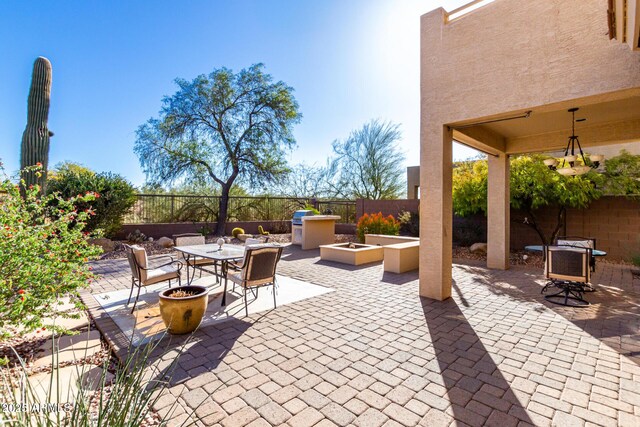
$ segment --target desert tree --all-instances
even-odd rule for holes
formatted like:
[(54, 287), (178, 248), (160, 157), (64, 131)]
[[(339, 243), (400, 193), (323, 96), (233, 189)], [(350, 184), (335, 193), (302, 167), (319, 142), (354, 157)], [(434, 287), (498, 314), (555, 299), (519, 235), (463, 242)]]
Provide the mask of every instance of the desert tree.
[(280, 81), (274, 82), (272, 76), (265, 73), (263, 64), (256, 64), (237, 73), (227, 68), (216, 69), (208, 75), (201, 75), (190, 81), (177, 78), (178, 91), (172, 96), (163, 99), (159, 118), (153, 118), (138, 128), (134, 149), (150, 184), (169, 184), (179, 181), (195, 182), (205, 180), (218, 185), (220, 189), (220, 197), (216, 230), (214, 234), (223, 235), (228, 214), (229, 194), (234, 184), (242, 183), (250, 187), (264, 186), (277, 180), (289, 171), (285, 157), (286, 152), (297, 144), (292, 133), (293, 125), (300, 121), (301, 115), (291, 87)]
[(404, 157), (398, 146), (401, 135), (398, 124), (376, 120), (372, 120), (359, 129), (353, 131), (345, 141), (336, 140), (332, 144), (334, 156), (329, 161), (324, 172), (326, 185), (334, 197), (348, 198), (381, 199), (391, 199), (398, 198), (405, 190), (405, 173), (403, 165)]
[(326, 185), (324, 181), (324, 168), (316, 165), (309, 165), (303, 162), (292, 166), (289, 172), (281, 181), (278, 186), (274, 187), (278, 195), (298, 199), (303, 199), (320, 198), (326, 196)]

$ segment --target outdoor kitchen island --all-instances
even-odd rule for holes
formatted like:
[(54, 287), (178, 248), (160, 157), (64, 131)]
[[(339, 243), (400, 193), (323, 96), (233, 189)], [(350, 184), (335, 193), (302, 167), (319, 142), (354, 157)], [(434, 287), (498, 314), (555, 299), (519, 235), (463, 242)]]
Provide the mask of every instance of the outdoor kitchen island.
[(301, 224), (292, 223), (292, 244), (300, 245), (303, 250), (319, 248), (320, 245), (326, 245), (335, 243), (335, 223), (342, 217), (335, 215), (308, 215), (299, 218)]

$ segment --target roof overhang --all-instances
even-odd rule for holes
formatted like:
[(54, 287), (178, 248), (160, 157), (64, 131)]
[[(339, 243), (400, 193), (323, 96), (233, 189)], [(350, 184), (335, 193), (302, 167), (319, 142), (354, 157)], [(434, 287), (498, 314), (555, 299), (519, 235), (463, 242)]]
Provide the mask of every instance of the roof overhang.
[(514, 111), (498, 116), (486, 117), (450, 124), (454, 139), (483, 152), (493, 155), (503, 152), (509, 154), (555, 151), (565, 148), (571, 129), (571, 116), (568, 112), (569, 108), (580, 107), (575, 119), (587, 119), (576, 124), (576, 132), (583, 147), (601, 146), (640, 141), (640, 87), (632, 90), (601, 96), (578, 99), (532, 108), (527, 111)]

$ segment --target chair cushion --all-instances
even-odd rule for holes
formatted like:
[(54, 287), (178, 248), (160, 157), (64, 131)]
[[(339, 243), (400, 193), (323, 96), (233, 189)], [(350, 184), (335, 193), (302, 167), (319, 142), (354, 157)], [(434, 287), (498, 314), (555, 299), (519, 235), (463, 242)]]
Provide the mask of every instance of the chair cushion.
[(178, 275), (178, 270), (175, 266), (171, 265), (167, 265), (155, 269), (147, 270), (147, 277), (146, 281), (142, 281), (144, 286), (153, 284), (167, 280), (173, 279), (177, 279)]
[(233, 274), (228, 276), (228, 279), (235, 283), (236, 283), (244, 287), (260, 286), (275, 283), (275, 276), (270, 278), (264, 279), (248, 282), (244, 280), (245, 274), (245, 270), (241, 270), (239, 273)]
[(205, 245), (205, 237), (201, 235), (193, 235), (191, 236), (175, 236), (175, 242), (176, 246), (184, 246)]
[[(148, 265), (148, 259), (146, 251), (144, 247), (136, 245), (132, 245), (131, 249), (135, 258), (136, 262), (140, 268), (140, 277), (135, 277), (143, 283), (147, 280), (148, 273), (145, 269)], [(134, 277), (138, 274), (136, 273)]]
[(131, 248), (133, 252), (137, 262), (139, 266), (143, 268), (147, 268), (148, 263), (148, 259), (147, 254), (145, 248), (137, 245), (132, 245)]

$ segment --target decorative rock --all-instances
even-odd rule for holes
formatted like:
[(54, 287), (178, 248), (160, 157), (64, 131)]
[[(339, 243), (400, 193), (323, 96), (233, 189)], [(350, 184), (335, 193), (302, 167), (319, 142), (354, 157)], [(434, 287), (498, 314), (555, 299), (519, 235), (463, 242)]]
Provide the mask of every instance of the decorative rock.
[(487, 244), (485, 243), (474, 243), (470, 248), (470, 252), (475, 253), (482, 253), (486, 254), (487, 252)]
[(89, 243), (95, 245), (100, 246), (103, 250), (105, 253), (114, 251), (116, 247), (116, 242), (106, 238), (98, 238), (96, 239), (89, 239)]
[(244, 242), (249, 238), (253, 238), (253, 235), (251, 234), (238, 234), (237, 237), (240, 241)]
[(162, 237), (158, 239), (156, 243), (161, 246), (167, 248), (174, 246), (174, 243), (173, 239), (166, 237)]

